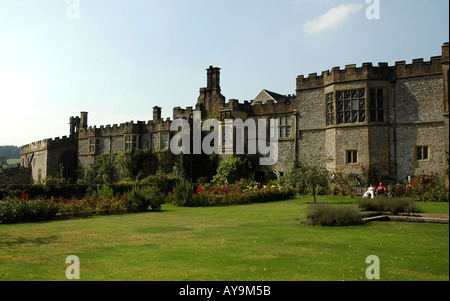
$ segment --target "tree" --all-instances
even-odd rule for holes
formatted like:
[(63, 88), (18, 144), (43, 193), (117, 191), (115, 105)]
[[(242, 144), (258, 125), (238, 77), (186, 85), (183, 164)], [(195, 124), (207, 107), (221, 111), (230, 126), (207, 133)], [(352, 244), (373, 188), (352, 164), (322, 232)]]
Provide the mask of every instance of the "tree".
[(244, 178), (254, 178), (255, 169), (257, 165), (258, 157), (256, 156), (247, 156), (242, 159), (233, 155), (233, 156), (228, 159), (221, 162), (217, 170), (217, 174), (213, 178), (212, 182), (219, 184), (223, 184), (226, 182), (230, 183), (234, 183)]
[(291, 186), (298, 189), (302, 191), (306, 191), (309, 186), (312, 192), (315, 204), (317, 201), (317, 196), (318, 188), (320, 187), (324, 188), (328, 187), (330, 175), (329, 171), (326, 168), (326, 161), (318, 157), (311, 157), (308, 161), (304, 160), (295, 160), (292, 164), (291, 168), (286, 177), (285, 182)]
[(124, 170), (126, 176), (133, 180), (140, 180), (140, 178), (148, 176), (155, 173), (157, 170), (158, 162), (158, 158), (156, 154), (147, 149), (137, 149), (133, 152), (127, 152), (119, 155), (118, 162), (119, 166)]
[(103, 155), (96, 158), (96, 163), (98, 170), (98, 174), (97, 178), (101, 180), (104, 184), (110, 184), (114, 183), (115, 176), (116, 172), (117, 160), (117, 155)]
[(88, 184), (92, 184), (100, 182), (104, 184), (110, 184), (114, 183), (116, 177), (117, 171), (117, 155), (113, 154), (108, 154), (106, 155), (101, 155), (96, 158), (94, 163), (89, 169), (85, 169), (81, 171), (83, 174), (83, 179), (79, 180), (78, 183)]
[(212, 182), (217, 183), (215, 184), (233, 183), (240, 180), (242, 174), (242, 170), (244, 166), (244, 162), (239, 158), (234, 156), (230, 158), (221, 162), (220, 163), (218, 168), (217, 173), (213, 178)]
[(8, 145), (6, 146), (0, 146), (0, 155), (6, 156), (9, 159), (19, 159), (20, 157), (20, 148), (16, 146)]
[(8, 157), (4, 155), (1, 155), (0, 153), (0, 166), (6, 166), (8, 164), (7, 161)]

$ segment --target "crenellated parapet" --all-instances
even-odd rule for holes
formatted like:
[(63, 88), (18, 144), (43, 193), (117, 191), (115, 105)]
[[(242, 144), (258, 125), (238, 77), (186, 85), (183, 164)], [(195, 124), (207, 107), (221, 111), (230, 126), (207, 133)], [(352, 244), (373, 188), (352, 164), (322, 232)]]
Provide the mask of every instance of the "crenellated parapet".
[(96, 138), (115, 136), (121, 136), (131, 134), (146, 134), (154, 132), (169, 131), (172, 120), (169, 118), (166, 119), (160, 119), (156, 121), (151, 120), (147, 122), (141, 121), (134, 122), (134, 121), (118, 124), (109, 125), (97, 127), (97, 126), (90, 127), (85, 130), (80, 130), (78, 137), (79, 139)]
[(271, 100), (267, 100), (266, 102), (257, 101), (253, 103), (251, 107), (252, 111), (252, 115), (256, 116), (267, 115), (273, 115), (291, 113), (298, 109), (298, 105), (296, 99), (294, 95), (287, 95), (286, 99), (280, 99), (276, 101)]
[(53, 139), (46, 139), (35, 142), (25, 145), (20, 148), (20, 155), (24, 155), (37, 152), (46, 150), (50, 150), (60, 148), (76, 145), (77, 141), (77, 139), (72, 137), (62, 136), (64, 137), (57, 137)]
[(244, 103), (240, 103), (239, 100), (235, 99), (231, 99), (226, 103), (222, 103), (219, 108), (220, 111), (226, 110), (230, 110), (247, 111), (251, 108), (250, 102), (248, 101), (244, 101)]
[(173, 120), (178, 119), (180, 118), (189, 120), (192, 116), (194, 111), (194, 108), (192, 107), (188, 107), (184, 109), (183, 109), (180, 107), (175, 107), (173, 110)]
[(388, 63), (378, 63), (377, 67), (370, 63), (363, 63), (361, 67), (357, 67), (355, 64), (351, 65), (346, 65), (344, 69), (337, 67), (332, 68), (331, 70), (323, 71), (321, 75), (314, 73), (311, 74), (307, 77), (301, 75), (297, 77), (297, 91), (319, 88), (334, 84), (367, 80), (391, 80), (394, 78), (400, 78), (420, 76), (436, 74), (442, 74), (442, 65), (446, 55), (444, 50), (443, 56), (439, 56), (431, 57), (429, 61), (424, 61), (424, 59), (414, 59), (409, 65), (404, 61), (395, 62), (395, 66), (388, 66)]

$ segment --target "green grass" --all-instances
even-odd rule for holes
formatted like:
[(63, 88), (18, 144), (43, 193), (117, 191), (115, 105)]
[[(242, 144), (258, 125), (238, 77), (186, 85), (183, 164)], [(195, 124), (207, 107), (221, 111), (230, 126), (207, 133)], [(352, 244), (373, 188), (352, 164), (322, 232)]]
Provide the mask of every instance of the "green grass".
[[(449, 280), (449, 225), (388, 222), (374, 222), (362, 225), (337, 228), (305, 226), (306, 209), (312, 202), (312, 197), (301, 198), (284, 202), (250, 205), (207, 208), (185, 208), (163, 205), (161, 212), (12, 225), (0, 225), (0, 280), (65, 280), (66, 256), (75, 255), (80, 258), (81, 280), (87, 281), (91, 280), (210, 281), (238, 281), (365, 280), (365, 270), (370, 266), (364, 262), (369, 255), (378, 255), (381, 263), (381, 280), (431, 280)], [(449, 214), (448, 203), (419, 203), (426, 213)], [(353, 205), (355, 199), (344, 197), (321, 197), (318, 201), (328, 201), (338, 205)]]

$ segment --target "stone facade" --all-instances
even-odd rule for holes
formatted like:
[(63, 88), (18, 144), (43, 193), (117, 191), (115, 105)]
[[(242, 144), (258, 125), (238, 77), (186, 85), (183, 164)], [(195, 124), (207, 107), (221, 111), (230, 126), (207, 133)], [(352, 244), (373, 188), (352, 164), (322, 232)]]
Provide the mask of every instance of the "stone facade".
[[(278, 118), (280, 122), (279, 159), (277, 165), (261, 168), (260, 176), (271, 177), (274, 171), (286, 173), (294, 159), (307, 160), (315, 155), (328, 160), (327, 167), (332, 171), (346, 173), (359, 173), (370, 168), (376, 168), (380, 176), (396, 182), (405, 182), (408, 175), (422, 172), (442, 172), (449, 142), (448, 85), (449, 63), (449, 44), (445, 43), (442, 48), (442, 56), (431, 57), (430, 62), (415, 58), (410, 65), (403, 61), (389, 67), (387, 63), (380, 63), (376, 66), (370, 63), (364, 63), (359, 68), (355, 65), (347, 65), (343, 71), (338, 67), (325, 71), (321, 75), (297, 76), (296, 95), (283, 95), (263, 89), (254, 100), (241, 103), (235, 99), (227, 100), (221, 93), (219, 68), (211, 66), (207, 71), (207, 86), (201, 89), (195, 106), (183, 109), (179, 107), (173, 108), (173, 119), (183, 118), (192, 123), (194, 111), (201, 112), (202, 119), (213, 118), (223, 122), (227, 119), (267, 119)], [(160, 107), (154, 107), (153, 119), (147, 122), (141, 121), (96, 127), (88, 127), (88, 113), (83, 111), (79, 117), (70, 117), (70, 136), (60, 139), (46, 140), (21, 147), (21, 166), (31, 169), (31, 181), (35, 182), (56, 174), (59, 164), (63, 164), (67, 173), (73, 176), (74, 170), (89, 167), (100, 154), (117, 154), (138, 148), (147, 148), (157, 152), (169, 151), (169, 141), (174, 133), (170, 132), (171, 119), (162, 120)]]

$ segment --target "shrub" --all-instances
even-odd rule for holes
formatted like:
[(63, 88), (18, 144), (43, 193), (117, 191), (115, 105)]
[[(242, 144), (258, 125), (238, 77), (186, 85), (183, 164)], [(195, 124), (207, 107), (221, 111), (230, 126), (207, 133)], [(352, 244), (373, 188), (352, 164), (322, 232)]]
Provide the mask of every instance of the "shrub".
[(85, 193), (94, 199), (104, 198), (105, 199), (114, 195), (114, 189), (106, 185), (97, 185), (95, 189), (92, 186), (87, 189), (87, 193)]
[(284, 188), (278, 185), (277, 186), (273, 185), (270, 186), (257, 183), (250, 185), (243, 184), (246, 182), (241, 180), (241, 181), (235, 184), (221, 185), (200, 185), (196, 187), (192, 186), (192, 190), (187, 191), (194, 191), (193, 195), (189, 195), (188, 201), (182, 201), (187, 192), (182, 193), (176, 189), (175, 189), (173, 194), (169, 194), (169, 196), (173, 201), (173, 203), (179, 206), (194, 207), (220, 206), (271, 202), (285, 200), (293, 198), (296, 193), (294, 188)]
[(152, 211), (161, 211), (161, 206), (164, 201), (164, 197), (160, 189), (156, 186), (149, 186), (144, 188), (135, 187), (129, 192), (127, 196), (130, 202), (137, 212), (143, 212), (147, 211), (150, 206)]
[(395, 185), (391, 184), (387, 186), (387, 196), (390, 197), (402, 197), (406, 194), (405, 193), (406, 190), (404, 185), (396, 184)]
[(345, 226), (361, 224), (362, 220), (357, 207), (353, 206), (339, 206), (333, 205), (326, 203), (318, 203), (310, 206), (307, 210), (307, 218), (309, 222), (313, 225), (328, 226)]
[(445, 179), (440, 176), (436, 174), (424, 174), (422, 171), (422, 174), (416, 175), (411, 179), (411, 183), (403, 187), (405, 191), (405, 196), (417, 201), (433, 201), (448, 202), (448, 192), (445, 187)]
[(190, 207), (195, 206), (194, 199), (194, 188), (193, 184), (183, 181), (179, 181), (175, 187), (173, 191), (173, 195), (174, 201), (177, 206), (181, 206)]
[(244, 168), (244, 161), (237, 157), (233, 157), (230, 158), (221, 162), (217, 170), (217, 174), (213, 178), (212, 182), (217, 184), (234, 183), (239, 180), (240, 180), (243, 175), (242, 171)]
[(27, 222), (34, 222), (46, 220), (50, 220), (56, 218), (58, 211), (58, 205), (51, 200), (29, 200), (25, 197), (19, 199), (13, 199), (4, 201), (0, 201), (0, 224), (5, 224)]
[(446, 189), (439, 188), (435, 187), (437, 188), (428, 188), (424, 194), (417, 196), (417, 200), (423, 202), (449, 202), (449, 192), (448, 188)]
[(393, 214), (404, 213), (419, 213), (420, 209), (415, 202), (409, 199), (400, 199), (378, 198), (373, 199), (361, 199), (357, 200), (357, 204), (359, 208), (365, 211), (372, 211), (389, 212)]

